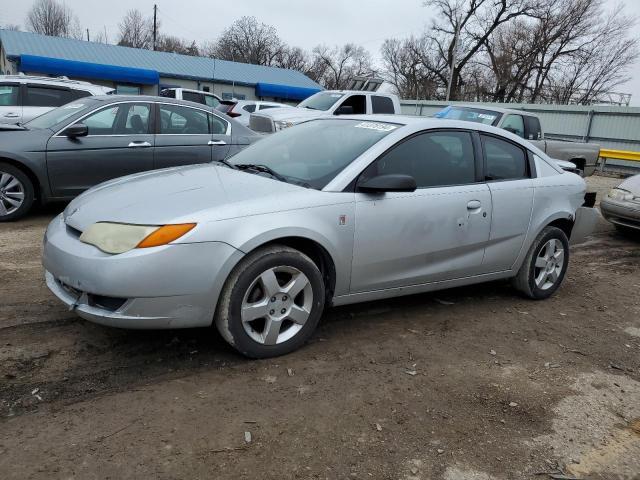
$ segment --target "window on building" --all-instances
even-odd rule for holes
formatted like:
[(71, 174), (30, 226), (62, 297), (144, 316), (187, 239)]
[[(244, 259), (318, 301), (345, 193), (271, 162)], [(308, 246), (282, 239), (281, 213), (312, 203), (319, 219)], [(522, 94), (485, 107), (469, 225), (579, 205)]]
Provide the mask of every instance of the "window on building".
[(18, 106), (18, 100), (19, 86), (15, 85), (0, 85), (0, 106)]
[(395, 113), (392, 99), (388, 97), (376, 96), (371, 96), (372, 106), (372, 112), (375, 114), (393, 114)]
[(225, 100), (230, 100), (234, 99), (239, 100), (245, 100), (247, 95), (229, 92), (223, 92), (221, 97)]
[(441, 131), (443, 132), (423, 133), (410, 138), (392, 149), (377, 160), (362, 173), (365, 179), (388, 174), (403, 174), (412, 176), (416, 181), (418, 188), (434, 187), (474, 183), (476, 179), (474, 150), (471, 135), (465, 132)]
[(121, 95), (140, 95), (141, 91), (139, 86), (133, 85), (129, 85), (117, 84), (116, 87), (116, 94)]
[(203, 86), (203, 91), (206, 92), (210, 92), (210, 87), (208, 86)]
[(485, 176), (487, 180), (498, 180), (519, 179), (528, 177), (527, 164), (527, 158), (524, 150), (520, 147), (496, 137), (482, 135), (482, 140), (485, 156)]

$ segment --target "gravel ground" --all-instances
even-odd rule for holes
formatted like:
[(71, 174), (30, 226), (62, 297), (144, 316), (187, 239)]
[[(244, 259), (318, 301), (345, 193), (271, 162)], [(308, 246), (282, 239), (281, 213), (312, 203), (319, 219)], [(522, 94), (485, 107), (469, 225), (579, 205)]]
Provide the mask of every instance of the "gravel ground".
[[(556, 473), (579, 479), (640, 479), (640, 299), (633, 294), (640, 288), (640, 238), (622, 237), (603, 221), (589, 242), (573, 250), (567, 279), (555, 297), (543, 302), (524, 301), (505, 281), (328, 310), (312, 342), (302, 350), (278, 359), (251, 362), (235, 354), (212, 330), (136, 332), (105, 328), (87, 323), (64, 309), (45, 288), (40, 258), (42, 231), (61, 206), (52, 206), (18, 223), (0, 224), (0, 479), (100, 478), (331, 479), (425, 479), (464, 480), (545, 479)], [(619, 180), (594, 176), (587, 182), (602, 195)]]

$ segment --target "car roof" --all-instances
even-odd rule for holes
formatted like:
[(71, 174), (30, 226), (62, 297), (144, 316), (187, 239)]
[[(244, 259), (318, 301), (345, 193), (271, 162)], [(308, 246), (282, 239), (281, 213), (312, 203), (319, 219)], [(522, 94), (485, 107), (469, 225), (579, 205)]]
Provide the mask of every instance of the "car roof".
[(180, 87), (169, 87), (167, 88), (163, 88), (162, 91), (167, 90), (180, 90), (188, 92), (199, 93), (206, 95), (218, 97), (217, 95), (212, 92), (208, 92), (195, 89), (192, 89)]
[(355, 90), (323, 90), (317, 93), (326, 93), (355, 94), (359, 94), (374, 95), (391, 97), (396, 96), (395, 94), (378, 92), (377, 91)]
[(216, 111), (216, 109), (205, 104), (167, 97), (144, 95), (123, 95), (111, 94), (109, 95), (103, 95), (91, 97), (92, 99), (105, 102), (106, 103), (129, 102), (148, 102), (165, 103), (189, 106), (212, 111)]
[(83, 81), (73, 80), (63, 77), (47, 77), (23, 75), (0, 75), (0, 83), (8, 82), (15, 83), (13, 82), (27, 83), (46, 84), (54, 86), (60, 86), (94, 92), (100, 92), (113, 91), (115, 88), (98, 85)]
[(455, 104), (453, 105), (449, 105), (449, 107), (454, 107), (476, 109), (493, 111), (498, 113), (507, 114), (514, 114), (531, 116), (535, 116), (535, 113), (528, 112), (523, 110), (511, 109), (490, 105), (480, 104), (476, 105), (462, 104)]

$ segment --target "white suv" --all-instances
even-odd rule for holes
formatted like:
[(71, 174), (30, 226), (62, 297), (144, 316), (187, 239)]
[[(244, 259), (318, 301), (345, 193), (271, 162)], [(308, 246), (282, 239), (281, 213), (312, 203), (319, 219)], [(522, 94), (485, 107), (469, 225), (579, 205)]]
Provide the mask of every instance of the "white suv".
[(189, 101), (202, 104), (214, 108), (218, 107), (220, 104), (222, 99), (213, 93), (190, 89), (180, 88), (165, 88), (160, 92), (160, 96), (170, 98)]
[[(293, 108), (293, 106), (279, 103), (263, 101), (245, 100), (239, 100), (229, 108), (225, 109), (226, 114), (242, 124), (248, 127), (251, 114), (257, 112), (275, 108)], [(218, 106), (218, 110), (222, 110), (222, 108)]]
[(79, 98), (113, 93), (114, 89), (80, 81), (70, 80), (64, 77), (59, 78), (18, 75), (1, 75), (0, 80), (0, 123), (7, 123), (11, 124), (24, 123), (55, 108), (59, 107)]

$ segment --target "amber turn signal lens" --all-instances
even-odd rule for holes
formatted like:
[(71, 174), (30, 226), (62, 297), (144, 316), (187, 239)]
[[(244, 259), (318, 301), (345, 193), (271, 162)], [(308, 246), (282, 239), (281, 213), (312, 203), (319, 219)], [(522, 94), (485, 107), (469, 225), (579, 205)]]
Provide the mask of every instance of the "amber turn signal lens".
[(145, 238), (138, 244), (136, 248), (147, 248), (165, 245), (181, 237), (194, 228), (197, 225), (194, 223), (187, 224), (166, 225), (159, 228)]

